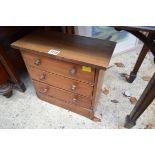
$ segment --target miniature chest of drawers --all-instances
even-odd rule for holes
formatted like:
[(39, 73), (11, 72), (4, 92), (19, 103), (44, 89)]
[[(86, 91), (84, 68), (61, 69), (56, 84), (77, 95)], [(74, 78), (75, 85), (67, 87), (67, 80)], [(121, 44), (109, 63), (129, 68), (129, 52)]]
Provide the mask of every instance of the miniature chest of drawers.
[(12, 47), (19, 49), (21, 52), (26, 65), (30, 76), (32, 80), (38, 97), (43, 100), (56, 105), (77, 113), (82, 115), (93, 120), (98, 120), (94, 115), (94, 111), (102, 85), (104, 71), (105, 71), (107, 67), (115, 47), (115, 43), (113, 42), (73, 35), (70, 35), (57, 32), (37, 31), (28, 35), (13, 43)]

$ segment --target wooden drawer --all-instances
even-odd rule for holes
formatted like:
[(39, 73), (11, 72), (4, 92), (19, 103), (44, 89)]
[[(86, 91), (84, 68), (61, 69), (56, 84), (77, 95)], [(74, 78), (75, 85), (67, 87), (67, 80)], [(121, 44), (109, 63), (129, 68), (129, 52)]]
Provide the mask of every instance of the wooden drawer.
[(70, 78), (66, 78), (60, 75), (58, 75), (44, 71), (37, 69), (33, 67), (28, 67), (28, 69), (32, 79), (48, 84), (56, 87), (70, 91), (76, 93), (92, 98), (93, 85), (90, 85), (90, 84), (78, 81), (75, 80)]
[(70, 77), (78, 80), (87, 82), (94, 83), (95, 69), (91, 68), (91, 72), (87, 72), (82, 70), (82, 66), (80, 65), (74, 64), (69, 62), (65, 62), (63, 61), (50, 58), (33, 54), (31, 53), (23, 52), (22, 54), (25, 62), (27, 65), (34, 66), (38, 68), (49, 72), (54, 73), (68, 77)]
[(90, 119), (93, 119), (94, 117), (94, 115), (93, 110), (92, 110), (85, 108), (80, 107), (74, 104), (69, 104), (63, 101), (51, 96), (48, 96), (38, 92), (36, 92), (38, 97), (40, 98), (40, 99), (53, 104), (66, 109), (77, 113), (86, 117)]
[(89, 98), (84, 97), (80, 95), (70, 92), (54, 87), (43, 83), (37, 81), (33, 81), (34, 85), (35, 85), (36, 91), (42, 94), (50, 96), (56, 98), (65, 102), (69, 104), (74, 104), (74, 105), (86, 108), (91, 109), (91, 99)]

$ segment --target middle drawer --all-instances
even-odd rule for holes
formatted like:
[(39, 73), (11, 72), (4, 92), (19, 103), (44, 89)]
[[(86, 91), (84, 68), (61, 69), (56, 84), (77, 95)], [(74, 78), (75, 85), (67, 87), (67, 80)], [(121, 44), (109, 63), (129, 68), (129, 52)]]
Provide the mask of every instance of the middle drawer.
[(73, 92), (87, 97), (92, 98), (93, 86), (94, 85), (90, 84), (74, 80), (74, 79), (67, 78), (60, 75), (55, 74), (40, 70), (33, 67), (31, 67), (27, 66), (28, 69), (32, 79), (35, 80), (43, 82), (56, 87)]

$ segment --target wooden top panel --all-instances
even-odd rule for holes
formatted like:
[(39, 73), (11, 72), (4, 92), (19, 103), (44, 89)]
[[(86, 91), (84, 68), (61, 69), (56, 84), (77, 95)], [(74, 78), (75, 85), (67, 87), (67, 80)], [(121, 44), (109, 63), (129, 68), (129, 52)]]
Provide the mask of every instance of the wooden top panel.
[[(29, 50), (34, 53), (51, 57), (58, 59), (76, 63), (79, 64), (95, 67), (96, 68), (105, 69), (108, 65), (113, 52), (116, 44), (115, 42), (107, 41), (106, 41), (99, 39), (90, 38), (74, 35), (65, 34), (57, 32), (52, 32), (38, 30), (30, 34), (11, 44), (12, 46), (13, 47), (21, 50)], [(57, 55), (54, 55), (48, 54), (49, 50), (57, 50), (61, 52)]]
[(139, 31), (143, 31), (155, 33), (155, 26), (115, 26), (115, 28), (117, 28), (121, 30), (126, 30)]

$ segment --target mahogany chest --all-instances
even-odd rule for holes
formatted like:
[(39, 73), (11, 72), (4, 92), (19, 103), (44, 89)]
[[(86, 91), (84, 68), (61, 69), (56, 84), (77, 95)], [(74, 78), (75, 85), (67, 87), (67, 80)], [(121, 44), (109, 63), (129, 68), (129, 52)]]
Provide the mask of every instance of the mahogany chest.
[(19, 49), (21, 52), (30, 76), (32, 80), (38, 97), (43, 100), (56, 105), (77, 113), (93, 120), (97, 119), (94, 115), (94, 111), (102, 85), (104, 71), (108, 65), (115, 47), (115, 43), (113, 42), (73, 35), (65, 34), (57, 32), (40, 31), (40, 30), (32, 33), (28, 35), (13, 43), (12, 47)]

